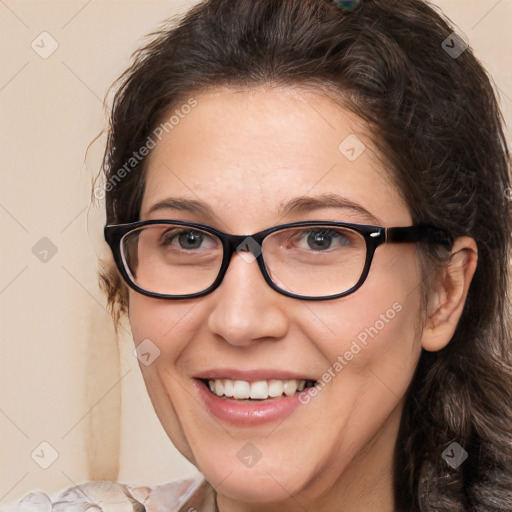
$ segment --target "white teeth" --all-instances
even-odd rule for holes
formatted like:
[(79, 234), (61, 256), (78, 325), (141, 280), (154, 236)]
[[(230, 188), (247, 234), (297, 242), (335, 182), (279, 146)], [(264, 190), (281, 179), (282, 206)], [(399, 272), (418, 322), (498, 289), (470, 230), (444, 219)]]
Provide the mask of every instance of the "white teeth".
[(287, 396), (291, 396), (296, 393), (297, 387), (297, 382), (294, 378), (293, 380), (290, 380), (284, 381), (284, 392)]
[(291, 396), (298, 392), (303, 391), (306, 385), (306, 381), (293, 379), (285, 380), (272, 379), (267, 381), (263, 380), (257, 381), (250, 383), (246, 381), (225, 379), (208, 380), (208, 385), (211, 392), (220, 397), (224, 396), (229, 398), (242, 399), (253, 399), (260, 400), (282, 396)]
[(222, 396), (224, 393), (224, 385), (221, 379), (216, 379), (214, 385), (215, 392), (218, 396)]
[(233, 381), (229, 380), (225, 380), (224, 383), (224, 395), (227, 397), (233, 397), (234, 395), (234, 386)]
[(269, 387), (266, 381), (258, 381), (252, 383), (250, 387), (250, 399), (266, 399), (268, 396), (268, 391)]
[[(237, 380), (238, 381), (234, 381), (234, 398), (239, 399), (246, 399), (250, 397), (250, 386), (249, 382)], [(217, 396), (221, 396), (223, 395), (219, 395)]]
[(282, 395), (283, 393), (283, 381), (279, 380), (272, 380), (270, 381), (269, 382), (269, 396), (272, 397), (277, 397)]

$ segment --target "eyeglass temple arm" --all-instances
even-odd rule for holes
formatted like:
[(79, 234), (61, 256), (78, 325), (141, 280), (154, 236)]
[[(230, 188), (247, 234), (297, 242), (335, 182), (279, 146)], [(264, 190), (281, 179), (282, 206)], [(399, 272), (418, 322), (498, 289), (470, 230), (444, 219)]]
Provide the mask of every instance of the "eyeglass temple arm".
[(385, 228), (385, 240), (388, 242), (422, 242), (439, 244), (451, 249), (454, 242), (453, 236), (445, 230), (433, 226), (423, 225), (416, 226), (390, 228)]

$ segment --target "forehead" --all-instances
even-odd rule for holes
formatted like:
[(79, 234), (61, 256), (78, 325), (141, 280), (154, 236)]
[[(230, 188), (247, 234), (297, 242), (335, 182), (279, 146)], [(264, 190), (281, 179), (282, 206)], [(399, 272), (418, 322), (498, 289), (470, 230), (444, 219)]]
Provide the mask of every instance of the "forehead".
[[(352, 203), (359, 204), (385, 225), (410, 223), (410, 216), (406, 206), (377, 153), (362, 120), (325, 96), (294, 88), (258, 88), (250, 90), (218, 89), (201, 93), (185, 101), (191, 108), (175, 107), (167, 116), (174, 121), (169, 123), (148, 158), (146, 185), (141, 211), (141, 218), (177, 218), (178, 211), (148, 212), (157, 203), (173, 197), (185, 198), (206, 204), (210, 219), (203, 217), (193, 219), (227, 224), (233, 229), (261, 229), (286, 219), (278, 218), (287, 211), (286, 204), (298, 198), (337, 195)], [(339, 213), (331, 220), (342, 220)], [(327, 219), (326, 210), (321, 218)], [(301, 220), (296, 217), (285, 220)]]

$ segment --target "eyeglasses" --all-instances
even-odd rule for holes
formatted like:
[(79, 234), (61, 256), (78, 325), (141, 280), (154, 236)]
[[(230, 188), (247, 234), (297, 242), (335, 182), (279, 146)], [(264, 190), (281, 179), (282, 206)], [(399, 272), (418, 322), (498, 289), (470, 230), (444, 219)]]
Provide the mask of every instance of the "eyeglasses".
[(319, 300), (339, 298), (354, 292), (363, 284), (368, 274), (376, 248), (385, 243), (418, 242), (443, 245), (450, 249), (454, 238), (445, 230), (427, 225), (388, 228), (376, 226), (326, 221), (304, 221), (278, 225), (251, 235), (231, 235), (204, 224), (174, 220), (148, 220), (124, 224), (104, 226), (104, 236), (111, 249), (118, 269), (126, 283), (134, 290), (146, 296), (169, 299), (179, 299), (203, 296), (215, 290), (222, 281), (235, 251), (248, 263), (256, 261), (265, 280), (272, 289), (286, 296), (302, 299)]

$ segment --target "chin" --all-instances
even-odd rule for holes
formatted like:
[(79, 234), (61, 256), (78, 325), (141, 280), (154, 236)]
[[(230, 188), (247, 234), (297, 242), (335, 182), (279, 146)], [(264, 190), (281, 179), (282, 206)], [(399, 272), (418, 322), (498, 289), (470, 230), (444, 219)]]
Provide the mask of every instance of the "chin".
[[(291, 498), (289, 497), (298, 494), (300, 488), (291, 476), (278, 475), (274, 476), (271, 472), (263, 474), (254, 472), (254, 469), (242, 470), (237, 469), (227, 476), (224, 473), (224, 480), (217, 484), (217, 492), (228, 497), (233, 500), (248, 503), (278, 503)], [(205, 477), (210, 483), (215, 484), (222, 477), (217, 470), (212, 476), (218, 480), (211, 481), (206, 474)]]
[(277, 503), (287, 500), (292, 496), (299, 494), (307, 484), (307, 475), (297, 465), (287, 463), (279, 463), (263, 457), (251, 467), (247, 467), (236, 457), (227, 457), (225, 453), (222, 458), (209, 455), (208, 460), (201, 460), (198, 468), (210, 484), (216, 488), (217, 492), (228, 497), (233, 500), (249, 503)]

